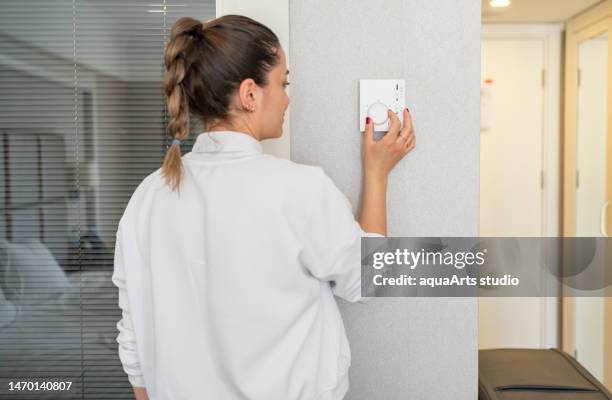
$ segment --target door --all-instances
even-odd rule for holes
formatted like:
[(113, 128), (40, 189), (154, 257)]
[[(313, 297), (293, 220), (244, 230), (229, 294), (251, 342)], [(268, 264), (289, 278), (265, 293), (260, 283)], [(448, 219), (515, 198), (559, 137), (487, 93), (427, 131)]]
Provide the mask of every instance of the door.
[[(544, 103), (543, 75), (544, 65), (544, 42), (539, 39), (524, 39), (512, 38), (486, 39), (482, 41), (481, 69), (483, 90), (480, 175), (480, 236), (541, 236), (543, 223), (542, 170)], [(540, 298), (479, 298), (479, 348), (510, 347), (540, 347), (542, 336), (542, 312)]]
[[(610, 101), (612, 90), (612, 65), (609, 54), (612, 50), (610, 35), (612, 31), (612, 0), (608, 0), (567, 22), (565, 94), (564, 147), (563, 231), (565, 236), (609, 237), (612, 224), (610, 205), (612, 198), (612, 105)], [(564, 288), (566, 296), (563, 301), (563, 349), (577, 358), (591, 373), (608, 387), (612, 389), (612, 297), (574, 297), (576, 293)], [(606, 273), (612, 273), (609, 267), (612, 263), (612, 254), (606, 249)]]
[[(607, 120), (608, 36), (607, 30), (578, 43), (578, 71), (579, 75), (577, 93), (576, 175), (575, 236), (603, 236), (606, 229), (601, 226), (608, 205), (606, 192)], [(603, 381), (603, 340), (604, 302), (602, 297), (575, 297), (575, 356), (594, 376)]]

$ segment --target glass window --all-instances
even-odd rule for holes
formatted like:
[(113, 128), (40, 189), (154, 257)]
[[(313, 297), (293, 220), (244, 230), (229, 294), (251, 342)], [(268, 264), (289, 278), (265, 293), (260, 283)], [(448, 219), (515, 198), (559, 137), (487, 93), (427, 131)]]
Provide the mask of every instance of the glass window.
[[(0, 378), (0, 398), (4, 394), (11, 379), (39, 381), (71, 381), (70, 398), (131, 398), (132, 390), (118, 358), (115, 325), (121, 316), (117, 303), (117, 291), (111, 281), (117, 224), (134, 189), (143, 178), (160, 167), (168, 142), (166, 131), (168, 117), (163, 89), (163, 53), (173, 22), (184, 15), (204, 20), (215, 18), (215, 2), (211, 0), (186, 0), (181, 2), (132, 0), (3, 0), (0, 4)], [(190, 151), (195, 135), (183, 147), (183, 153)], [(48, 398), (64, 398), (50, 391)], [(194, 123), (191, 132), (199, 132), (199, 125)]]

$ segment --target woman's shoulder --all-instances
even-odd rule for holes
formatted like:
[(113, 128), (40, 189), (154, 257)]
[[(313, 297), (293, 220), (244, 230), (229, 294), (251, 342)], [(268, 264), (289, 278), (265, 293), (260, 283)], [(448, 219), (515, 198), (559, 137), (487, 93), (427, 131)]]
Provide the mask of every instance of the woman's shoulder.
[(135, 188), (129, 198), (124, 209), (120, 222), (123, 220), (127, 219), (127, 216), (140, 207), (142, 200), (148, 192), (158, 187), (163, 179), (162, 173), (162, 169), (159, 168), (145, 176)]

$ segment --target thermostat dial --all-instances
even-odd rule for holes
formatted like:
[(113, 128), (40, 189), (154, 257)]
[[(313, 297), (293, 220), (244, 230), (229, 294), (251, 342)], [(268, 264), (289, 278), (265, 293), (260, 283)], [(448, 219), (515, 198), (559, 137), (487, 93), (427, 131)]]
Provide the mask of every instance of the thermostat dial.
[(374, 124), (379, 125), (386, 123), (388, 119), (388, 107), (384, 104), (379, 101), (370, 106), (368, 109), (368, 115), (372, 120)]

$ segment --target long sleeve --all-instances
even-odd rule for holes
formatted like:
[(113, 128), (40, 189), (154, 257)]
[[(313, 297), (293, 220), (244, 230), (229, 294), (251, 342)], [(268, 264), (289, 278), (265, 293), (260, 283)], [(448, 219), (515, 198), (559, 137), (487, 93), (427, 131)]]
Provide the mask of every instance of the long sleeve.
[(112, 281), (119, 288), (118, 297), (118, 304), (122, 311), (122, 318), (116, 325), (118, 329), (119, 333), (117, 337), (119, 356), (130, 383), (135, 387), (145, 387), (136, 346), (136, 337), (133, 328), (129, 306), (125, 275), (125, 261), (123, 249), (123, 242), (121, 234), (121, 222), (117, 232), (114, 260), (114, 271), (112, 277)]
[(307, 232), (303, 237), (305, 242), (305, 250), (303, 255), (310, 273), (318, 279), (331, 282), (333, 294), (351, 302), (363, 302), (369, 299), (361, 296), (361, 237), (384, 237), (383, 235), (363, 231), (352, 213), (351, 205), (348, 199), (335, 185), (322, 169), (318, 168), (318, 177), (313, 192), (316, 197), (312, 201), (311, 210), (308, 215)]

